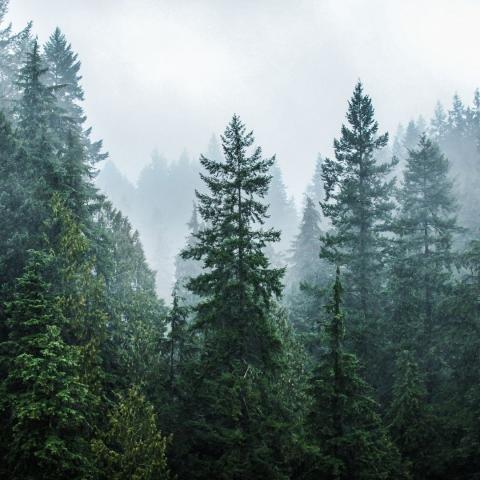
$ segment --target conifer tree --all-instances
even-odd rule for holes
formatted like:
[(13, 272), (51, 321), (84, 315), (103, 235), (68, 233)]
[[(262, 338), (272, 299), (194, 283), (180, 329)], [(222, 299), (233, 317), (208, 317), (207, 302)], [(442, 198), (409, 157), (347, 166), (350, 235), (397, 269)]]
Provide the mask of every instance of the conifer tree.
[(210, 192), (197, 194), (199, 201), (199, 211), (206, 226), (197, 233), (197, 243), (183, 251), (184, 258), (202, 259), (207, 269), (189, 282), (189, 288), (200, 297), (195, 325), (203, 338), (202, 350), (188, 382), (191, 386), (190, 400), (184, 407), (190, 430), (178, 435), (176, 441), (187, 450), (181, 455), (181, 478), (284, 478), (285, 461), (279, 439), (284, 438), (288, 429), (275, 437), (276, 425), (281, 428), (282, 423), (278, 417), (278, 408), (271, 386), (278, 363), (281, 347), (274, 321), (270, 316), (274, 296), (280, 294), (283, 270), (271, 269), (263, 251), (266, 245), (279, 239), (278, 231), (261, 229), (268, 208), (262, 201), (267, 192), (270, 179), (268, 172), (275, 159), (263, 160), (259, 146), (250, 154), (248, 150), (254, 142), (253, 133), (248, 133), (236, 114), (228, 125), (222, 138), (225, 161), (221, 163), (201, 156), (201, 162), (208, 174), (201, 175)]
[(167, 480), (170, 476), (166, 458), (168, 439), (162, 435), (157, 426), (156, 418), (153, 407), (145, 398), (137, 387), (131, 387), (125, 395), (120, 397), (109, 416), (109, 423), (108, 428), (102, 438), (94, 441), (93, 446), (100, 473), (98, 478), (108, 480)]
[(31, 21), (27, 26), (17, 33), (13, 32), (12, 24), (4, 25), (5, 17), (7, 13), (9, 5), (9, 0), (0, 0), (0, 104), (0, 108), (10, 120), (15, 101), (18, 100), (19, 94), (16, 84), (17, 77), (20, 69), (23, 63), (25, 53), (29, 50), (31, 42)]
[(359, 82), (356, 86), (352, 97), (349, 102), (347, 115), (348, 125), (343, 125), (340, 139), (334, 141), (335, 159), (325, 159), (323, 166), (323, 176), (325, 183), (325, 200), (322, 204), (323, 213), (331, 222), (333, 229), (323, 237), (322, 257), (342, 265), (346, 265), (345, 281), (346, 287), (346, 306), (354, 323), (352, 330), (357, 351), (363, 359), (375, 356), (371, 349), (378, 344), (375, 331), (380, 312), (381, 300), (380, 294), (382, 285), (386, 239), (384, 232), (388, 230), (393, 206), (392, 197), (394, 180), (387, 180), (397, 160), (379, 165), (375, 156), (388, 143), (388, 133), (378, 136), (378, 124), (374, 118), (374, 110), (370, 97), (363, 92), (363, 85)]
[(320, 259), (321, 237), (322, 233), (319, 226), (320, 220), (320, 215), (311, 198), (306, 196), (304, 210), (299, 232), (292, 245), (292, 255), (290, 259), (290, 266), (287, 272), (287, 299), (289, 307), (291, 320), (297, 331), (307, 335), (312, 333), (316, 330), (318, 319), (320, 292), (327, 284), (331, 271), (331, 266), (324, 260)]
[(271, 178), (271, 184), (266, 199), (269, 206), (269, 215), (266, 221), (267, 226), (277, 229), (282, 232), (282, 238), (278, 246), (278, 250), (286, 251), (289, 247), (293, 239), (298, 220), (295, 205), (293, 199), (288, 197), (281, 170), (278, 165), (273, 164), (270, 171)]
[(447, 287), (449, 272), (453, 260), (452, 245), (452, 236), (457, 230), (455, 212), (455, 205), (452, 195), (452, 183), (448, 175), (449, 166), (448, 161), (440, 151), (438, 146), (423, 134), (416, 150), (411, 150), (407, 162), (403, 183), (398, 196), (400, 211), (394, 227), (398, 235), (393, 256), (394, 268), (391, 278), (394, 303), (394, 318), (403, 323), (405, 338), (416, 339), (417, 353), (422, 352), (423, 359), (430, 358), (427, 370), (427, 387), (431, 388), (431, 369), (434, 363), (432, 358), (434, 345), (438, 332), (438, 307)]
[(377, 412), (378, 408), (369, 387), (359, 375), (358, 361), (354, 355), (346, 352), (344, 345), (345, 327), (343, 314), (341, 308), (342, 286), (340, 282), (339, 267), (333, 289), (333, 299), (327, 310), (331, 316), (327, 331), (327, 346), (313, 373), (310, 383), (310, 393), (312, 397), (312, 405), (307, 420), (308, 433), (312, 447), (307, 462), (305, 478), (345, 479), (352, 480), (369, 478), (373, 479), (404, 478), (405, 474), (396, 449), (392, 444)]
[[(175, 260), (175, 292), (177, 299), (181, 304), (182, 306), (193, 307), (198, 303), (199, 297), (191, 293), (186, 286), (191, 278), (197, 277), (202, 272), (202, 266), (201, 262), (194, 259), (184, 259), (179, 253)], [(196, 243), (196, 236), (198, 235), (200, 228), (196, 204), (194, 202), (192, 215), (188, 223), (189, 233), (186, 243), (188, 248)]]
[(318, 155), (313, 176), (311, 181), (307, 188), (306, 194), (313, 202), (316, 209), (324, 199), (325, 195), (324, 186), (322, 167), (324, 160), (322, 156)]
[(93, 169), (96, 164), (106, 159), (109, 154), (102, 152), (103, 141), (91, 141), (91, 128), (83, 129), (86, 118), (81, 104), (84, 99), (84, 91), (80, 83), (81, 79), (80, 70), (81, 64), (76, 53), (74, 53), (64, 34), (57, 27), (44, 46), (43, 57), (46, 69), (44, 81), (54, 92), (58, 108), (62, 114), (62, 118), (56, 125), (59, 135), (66, 139), (74, 133), (81, 140), (81, 144), (84, 149), (85, 162), (90, 168), (89, 175), (93, 177)]
[(24, 273), (18, 280), (17, 290), (13, 300), (7, 303), (9, 338), (1, 347), (6, 354), (8, 374), (2, 385), (3, 393), (2, 405), (9, 413), (8, 417), (9, 445), (5, 460), (11, 480), (68, 478), (83, 479), (90, 474), (89, 450), (87, 441), (90, 429), (87, 415), (90, 398), (87, 386), (80, 379), (80, 352), (77, 346), (68, 345), (62, 337), (67, 321), (61, 307), (61, 297), (53, 294), (48, 278), (55, 259), (54, 254), (48, 251), (30, 251), (30, 258)]
[(393, 389), (393, 400), (388, 413), (389, 423), (389, 429), (393, 440), (398, 448), (413, 479), (422, 479), (429, 478), (429, 465), (433, 464), (432, 452), (434, 448), (433, 441), (433, 430), (427, 403), (427, 394), (423, 380), (420, 375), (418, 365), (410, 351), (404, 350), (398, 354), (396, 368), (395, 381)]
[(68, 116), (75, 124), (80, 125), (84, 122), (85, 118), (81, 107), (78, 103), (84, 100), (84, 92), (82, 87), (79, 83), (82, 77), (79, 73), (81, 65), (78, 59), (78, 55), (73, 52), (71, 46), (67, 41), (65, 36), (58, 27), (57, 27), (44, 46), (44, 52), (45, 64), (47, 69), (46, 76), (46, 83), (55, 88), (57, 101), (60, 107), (66, 112)]

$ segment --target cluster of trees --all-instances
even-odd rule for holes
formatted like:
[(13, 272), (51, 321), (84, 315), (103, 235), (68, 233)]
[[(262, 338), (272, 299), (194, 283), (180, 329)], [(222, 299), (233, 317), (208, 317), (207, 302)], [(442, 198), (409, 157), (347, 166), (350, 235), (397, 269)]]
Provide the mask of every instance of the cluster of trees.
[[(334, 143), (335, 158), (319, 158), (306, 196), (300, 226), (287, 257), (287, 269), (270, 258), (282, 235), (270, 215), (269, 197), (289, 206), (272, 157), (266, 159), (238, 115), (232, 118), (221, 137), (221, 150), (200, 157), (201, 175), (185, 246), (175, 261), (176, 279), (170, 308), (160, 300), (137, 233), (126, 218), (94, 186), (98, 163), (106, 158), (101, 142), (92, 140), (83, 110), (79, 60), (59, 28), (42, 47), (31, 35), (30, 27), (15, 35), (10, 27), (1, 30), (0, 205), (0, 477), (12, 479), (304, 479), (468, 479), (480, 475), (479, 356), (480, 240), (475, 240), (477, 221), (473, 204), (466, 207), (454, 184), (452, 170), (463, 171), (461, 148), (471, 141), (469, 163), (480, 161), (475, 145), (477, 110), (458, 105), (444, 117), (439, 108), (429, 127), (412, 123), (395, 143), (399, 156), (387, 161), (388, 135), (379, 133), (371, 100), (358, 82), (348, 105), (346, 121)], [(174, 170), (157, 156), (131, 195), (161, 193), (152, 181), (165, 181)], [(471, 168), (463, 181), (479, 182), (478, 169)], [(447, 146), (456, 163), (446, 160)], [(4, 16), (7, 4), (2, 0), (0, 12)], [(271, 186), (280, 184), (273, 198)], [(191, 210), (191, 196), (183, 206)]]
[[(196, 202), (195, 191), (203, 188), (200, 175), (203, 171), (201, 164), (191, 159), (185, 149), (177, 161), (170, 162), (155, 149), (149, 164), (142, 169), (136, 186), (123, 176), (112, 161), (108, 161), (99, 173), (96, 184), (115, 206), (124, 212), (141, 235), (142, 242), (149, 264), (156, 273), (157, 292), (163, 298), (168, 298), (175, 282), (179, 280), (175, 271), (175, 259), (191, 230), (188, 223)], [(276, 164), (271, 166), (272, 183), (266, 198), (271, 207), (267, 224), (282, 231), (282, 240), (269, 251), (269, 257), (284, 264), (293, 238), (296, 232), (297, 214), (293, 199), (288, 197), (280, 168)], [(206, 149), (208, 158), (220, 161), (223, 157), (217, 139), (213, 134)]]

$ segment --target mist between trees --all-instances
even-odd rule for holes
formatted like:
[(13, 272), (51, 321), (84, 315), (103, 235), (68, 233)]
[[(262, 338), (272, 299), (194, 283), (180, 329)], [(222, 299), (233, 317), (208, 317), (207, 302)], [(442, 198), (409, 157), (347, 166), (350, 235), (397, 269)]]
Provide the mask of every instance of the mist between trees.
[[(447, 111), (439, 104), (432, 119), (414, 119), (391, 139), (376, 121), (373, 103), (361, 81), (355, 85), (330, 158), (319, 155), (299, 213), (288, 195), (275, 157), (265, 157), (250, 130), (235, 113), (220, 136), (212, 136), (199, 160), (184, 155), (170, 162), (156, 151), (135, 186), (122, 176), (88, 126), (84, 112), (79, 59), (59, 28), (40, 46), (29, 25), (19, 33), (3, 25), (0, 36), (0, 477), (13, 480), (40, 479), (472, 479), (480, 477), (480, 254), (478, 205), (480, 198), (480, 94), (475, 91), (472, 105), (465, 106), (457, 95)], [(5, 16), (8, 2), (0, 0), (0, 20)]]

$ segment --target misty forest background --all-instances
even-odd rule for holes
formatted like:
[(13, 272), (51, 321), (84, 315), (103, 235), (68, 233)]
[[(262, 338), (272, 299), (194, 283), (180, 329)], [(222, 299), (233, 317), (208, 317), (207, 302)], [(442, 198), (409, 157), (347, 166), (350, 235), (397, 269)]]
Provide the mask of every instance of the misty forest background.
[(414, 119), (391, 138), (377, 125), (372, 101), (360, 81), (345, 102), (346, 118), (334, 142), (334, 157), (312, 159), (316, 171), (306, 190), (300, 212), (287, 194), (276, 159), (264, 157), (248, 127), (234, 114), (221, 136), (205, 140), (206, 148), (199, 161), (184, 154), (178, 159), (166, 159), (156, 152), (134, 186), (117, 170), (83, 114), (80, 60), (59, 28), (44, 45), (38, 44), (30, 25), (17, 32), (3, 22), (9, 1), (0, 0), (0, 429), (0, 478), (11, 479), (480, 479), (480, 160), (480, 92), (467, 105), (456, 95), (449, 107), (438, 105), (432, 119)]

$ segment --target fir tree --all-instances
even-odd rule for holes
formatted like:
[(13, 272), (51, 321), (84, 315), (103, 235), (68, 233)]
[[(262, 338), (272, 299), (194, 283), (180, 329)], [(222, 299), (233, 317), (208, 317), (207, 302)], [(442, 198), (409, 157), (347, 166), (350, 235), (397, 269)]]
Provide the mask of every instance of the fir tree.
[(419, 367), (412, 354), (407, 350), (403, 350), (398, 355), (396, 367), (395, 381), (393, 389), (393, 400), (388, 413), (389, 421), (389, 428), (392, 437), (414, 479), (419, 479), (429, 478), (429, 470), (434, 462), (432, 457), (433, 443), (433, 431), (427, 401), (427, 394), (423, 380), (419, 372)]
[(3, 405), (9, 412), (8, 428), (10, 441), (5, 459), (11, 480), (73, 478), (82, 479), (89, 476), (90, 466), (86, 441), (90, 430), (87, 414), (90, 397), (87, 386), (80, 380), (80, 353), (78, 347), (68, 345), (61, 337), (67, 322), (61, 307), (61, 297), (52, 294), (51, 284), (46, 280), (56, 257), (48, 251), (30, 251), (30, 259), (24, 273), (18, 280), (17, 290), (14, 299), (7, 304), (9, 339), (1, 347), (7, 353), (8, 375), (3, 383), (4, 395)]
[(278, 407), (270, 387), (277, 367), (281, 346), (270, 311), (272, 307), (272, 297), (280, 294), (283, 271), (270, 268), (263, 251), (267, 244), (279, 239), (279, 232), (261, 229), (268, 207), (261, 201), (267, 192), (270, 179), (268, 173), (274, 159), (262, 160), (260, 147), (249, 154), (248, 149), (254, 142), (253, 133), (248, 133), (238, 116), (234, 116), (222, 136), (225, 161), (221, 163), (201, 156), (201, 163), (209, 175), (202, 175), (210, 193), (197, 193), (200, 213), (206, 225), (197, 235), (197, 243), (183, 252), (185, 258), (202, 259), (207, 269), (189, 282), (189, 288), (202, 298), (197, 307), (196, 329), (201, 332), (204, 340), (198, 362), (190, 374), (191, 398), (184, 407), (189, 430), (176, 438), (187, 451), (181, 455), (181, 478), (284, 478), (282, 471), (285, 467), (280, 438), (285, 438), (286, 430), (276, 438), (276, 428), (286, 428), (278, 417)]
[(25, 54), (31, 47), (31, 21), (24, 29), (14, 34), (12, 24), (4, 25), (4, 21), (8, 10), (9, 0), (1, 0), (0, 3), (0, 102), (0, 108), (10, 119), (15, 102), (19, 97), (19, 92), (16, 83), (18, 74), (23, 62), (23, 58)]
[(307, 196), (305, 202), (304, 210), (299, 232), (292, 245), (292, 255), (290, 259), (290, 266), (287, 272), (287, 299), (290, 311), (291, 320), (297, 331), (310, 336), (317, 327), (319, 307), (318, 301), (320, 292), (327, 284), (331, 271), (331, 266), (324, 260), (320, 259), (321, 237), (322, 233), (319, 226), (320, 216), (312, 200)]
[(393, 260), (396, 267), (391, 275), (393, 296), (396, 300), (394, 319), (405, 324), (404, 336), (417, 339), (417, 352), (423, 351), (430, 360), (427, 369), (427, 385), (430, 389), (433, 364), (432, 355), (438, 328), (438, 307), (447, 287), (448, 273), (453, 260), (452, 247), (452, 236), (458, 230), (455, 217), (455, 205), (452, 195), (452, 183), (448, 176), (449, 162), (440, 151), (437, 145), (423, 135), (416, 150), (410, 150), (402, 187), (399, 193), (400, 212), (395, 224), (395, 228), (398, 235)]
[(141, 393), (138, 387), (131, 387), (125, 396), (120, 397), (109, 416), (109, 426), (102, 438), (94, 441), (92, 445), (96, 456), (100, 474), (99, 478), (107, 480), (167, 480), (170, 476), (166, 458), (168, 439), (162, 435), (157, 426), (156, 417), (152, 406)]
[(327, 329), (327, 347), (313, 373), (310, 384), (310, 392), (313, 401), (307, 421), (309, 436), (312, 445), (307, 462), (305, 478), (346, 479), (369, 479), (405, 478), (397, 451), (391, 442), (377, 412), (378, 407), (373, 399), (371, 390), (358, 373), (359, 367), (355, 356), (345, 351), (344, 342), (345, 328), (341, 305), (342, 288), (338, 266), (337, 271), (332, 302), (328, 307), (331, 319)]
[[(194, 307), (198, 302), (199, 298), (188, 290), (187, 285), (190, 279), (197, 277), (202, 272), (202, 266), (201, 262), (194, 259), (184, 259), (179, 253), (175, 260), (175, 285), (177, 300), (180, 301), (181, 305), (188, 307)], [(196, 237), (200, 229), (196, 204), (194, 202), (192, 215), (188, 223), (189, 235), (187, 238), (187, 248), (196, 244)]]
[(348, 107), (347, 118), (349, 125), (343, 125), (340, 139), (334, 141), (335, 159), (325, 159), (323, 166), (323, 176), (325, 183), (325, 201), (321, 203), (324, 214), (331, 221), (333, 229), (323, 237), (322, 257), (348, 267), (345, 275), (346, 289), (346, 305), (354, 323), (353, 333), (357, 349), (363, 359), (373, 355), (372, 347), (379, 342), (371, 337), (377, 336), (375, 324), (380, 314), (382, 278), (386, 240), (384, 232), (388, 230), (392, 211), (394, 205), (391, 198), (394, 181), (387, 179), (396, 162), (379, 164), (375, 157), (376, 152), (386, 146), (388, 141), (388, 134), (377, 136), (378, 124), (374, 118), (374, 111), (370, 97), (363, 92), (363, 85), (359, 82), (356, 86)]

